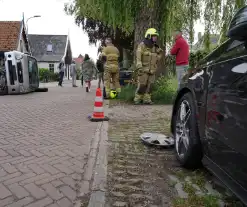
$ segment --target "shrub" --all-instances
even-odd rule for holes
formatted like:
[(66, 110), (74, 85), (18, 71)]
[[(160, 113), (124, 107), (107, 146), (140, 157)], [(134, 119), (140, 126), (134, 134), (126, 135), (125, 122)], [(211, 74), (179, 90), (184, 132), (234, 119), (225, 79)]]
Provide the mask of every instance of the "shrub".
[(40, 68), (39, 71), (39, 79), (42, 83), (43, 82), (58, 81), (59, 79), (59, 73), (54, 73), (49, 70), (50, 69), (44, 68)]
[[(156, 80), (153, 86), (152, 93), (152, 99), (155, 104), (172, 104), (173, 99), (177, 90), (177, 78), (176, 80), (175, 76), (171, 76), (165, 77), (166, 76), (162, 76)], [(135, 94), (136, 86), (131, 84), (130, 84), (123, 87), (121, 92), (119, 95), (119, 99), (129, 102), (133, 102), (133, 101)]]
[(177, 80), (175, 76), (171, 76), (165, 77), (166, 76), (162, 76), (156, 80), (153, 87), (152, 96), (152, 100), (157, 104), (172, 104), (173, 99), (177, 90)]
[(125, 101), (129, 102), (133, 102), (134, 96), (135, 96), (136, 86), (132, 84), (128, 84), (128, 85), (123, 86), (121, 90), (121, 93), (120, 93), (118, 98)]
[(39, 71), (39, 80), (43, 82), (48, 82), (49, 80), (50, 73), (49, 69), (45, 68), (40, 68)]
[(54, 73), (50, 72), (50, 81), (57, 81), (55, 82), (59, 81), (59, 73), (57, 72)]

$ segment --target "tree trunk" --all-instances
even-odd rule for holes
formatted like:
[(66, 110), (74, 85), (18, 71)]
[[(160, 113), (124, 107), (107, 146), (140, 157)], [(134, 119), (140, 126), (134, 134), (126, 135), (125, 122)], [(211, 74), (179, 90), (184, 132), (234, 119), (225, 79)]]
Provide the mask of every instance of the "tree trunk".
[(159, 31), (161, 25), (160, 22), (160, 15), (159, 2), (158, 0), (153, 4), (156, 4), (152, 7), (148, 6), (150, 5), (144, 4), (143, 4), (141, 8), (142, 8), (137, 14), (136, 18), (135, 19), (135, 25), (134, 44), (134, 51), (135, 53), (138, 45), (144, 38), (145, 33), (148, 28), (155, 28)]
[[(148, 28), (154, 28), (160, 31), (162, 27), (161, 23), (162, 13), (161, 0), (155, 0), (153, 6), (151, 6), (147, 4), (143, 4), (141, 7), (142, 9), (138, 12), (136, 17), (135, 20), (135, 25), (134, 44), (134, 59), (136, 56), (136, 50), (138, 45), (145, 37), (144, 38), (145, 33)], [(160, 40), (158, 43), (161, 42)], [(134, 61), (135, 63), (135, 58)]]
[(163, 53), (162, 59), (159, 62), (158, 66), (155, 76), (156, 74), (156, 78), (157, 78), (162, 75), (167, 76), (168, 72), (168, 70), (166, 66), (166, 57), (165, 59), (166, 55), (166, 35), (164, 38), (164, 45), (162, 45)]
[(126, 49), (123, 49), (123, 68), (127, 69), (130, 68), (131, 64), (130, 59), (131, 61), (132, 56), (131, 55), (131, 51)]

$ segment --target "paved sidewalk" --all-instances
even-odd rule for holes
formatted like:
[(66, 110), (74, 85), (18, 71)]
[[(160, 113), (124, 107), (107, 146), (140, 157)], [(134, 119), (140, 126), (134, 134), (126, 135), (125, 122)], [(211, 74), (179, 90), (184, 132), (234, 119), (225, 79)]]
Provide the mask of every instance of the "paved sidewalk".
[(178, 167), (172, 150), (157, 150), (157, 148), (153, 148), (147, 147), (140, 142), (140, 135), (145, 132), (158, 132), (168, 134), (169, 132), (169, 119), (171, 110), (171, 106), (135, 106), (120, 104), (109, 109), (109, 115), (111, 119), (109, 123), (109, 140), (110, 146), (108, 152), (108, 173), (107, 182), (108, 184), (106, 196), (106, 207), (146, 207), (160, 207), (158, 206), (167, 207), (172, 206), (171, 202), (174, 194), (173, 190), (169, 184), (169, 180), (167, 176), (170, 172), (168, 171), (172, 168), (174, 169)]
[(1, 127), (0, 134), (0, 206), (17, 207), (25, 206), (30, 207), (41, 207), (45, 206), (54, 207), (70, 207), (76, 204), (84, 190), (87, 191), (87, 186), (80, 184), (89, 182), (91, 179), (95, 158), (90, 158), (89, 156), (91, 149), (97, 149), (97, 144), (94, 137), (95, 131), (99, 125), (98, 123), (89, 122), (86, 117), (92, 113), (95, 94), (95, 89), (90, 93), (86, 93), (84, 88), (72, 88), (68, 80), (63, 88), (55, 86), (57, 83), (40, 84), (49, 87), (49, 92), (45, 93), (33, 93), (24, 95), (10, 96), (4, 96), (0, 98), (1, 113), (0, 118)]

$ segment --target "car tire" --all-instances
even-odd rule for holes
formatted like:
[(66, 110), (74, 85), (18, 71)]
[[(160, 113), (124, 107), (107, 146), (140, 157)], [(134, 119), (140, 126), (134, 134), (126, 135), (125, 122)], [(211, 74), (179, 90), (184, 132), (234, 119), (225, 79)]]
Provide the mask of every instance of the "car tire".
[[(174, 118), (173, 130), (174, 132), (175, 146), (176, 156), (181, 165), (186, 168), (193, 169), (198, 168), (201, 164), (202, 157), (203, 153), (202, 152), (202, 148), (199, 136), (197, 121), (196, 116), (196, 107), (191, 93), (186, 93), (181, 97), (176, 106), (176, 112)], [(185, 151), (181, 152), (182, 145), (184, 145), (184, 150)]]

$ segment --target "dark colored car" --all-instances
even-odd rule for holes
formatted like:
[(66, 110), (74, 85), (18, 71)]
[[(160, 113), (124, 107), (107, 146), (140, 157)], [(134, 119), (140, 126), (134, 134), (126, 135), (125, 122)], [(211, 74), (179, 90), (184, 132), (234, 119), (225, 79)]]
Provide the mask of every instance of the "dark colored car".
[(131, 82), (132, 78), (133, 70), (131, 69), (131, 65), (133, 61), (124, 61), (126, 62), (121, 62), (119, 65), (120, 70), (119, 77), (120, 85), (123, 86)]
[(247, 206), (247, 6), (238, 11), (232, 20), (228, 32), (229, 39), (221, 45), (205, 58), (200, 63), (190, 77), (185, 79), (178, 90), (174, 103), (171, 124), (171, 130), (175, 139), (175, 149), (177, 158), (183, 167), (195, 169), (202, 163), (217, 177)]

